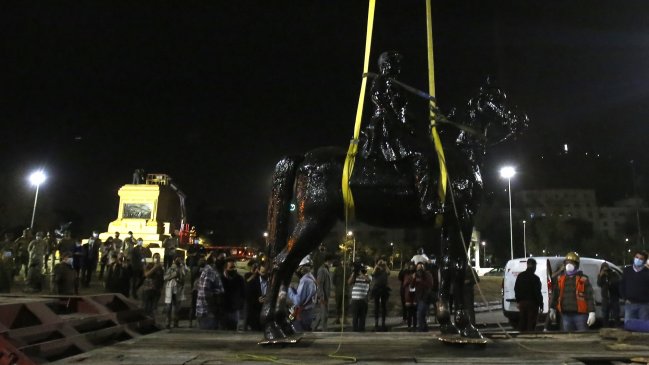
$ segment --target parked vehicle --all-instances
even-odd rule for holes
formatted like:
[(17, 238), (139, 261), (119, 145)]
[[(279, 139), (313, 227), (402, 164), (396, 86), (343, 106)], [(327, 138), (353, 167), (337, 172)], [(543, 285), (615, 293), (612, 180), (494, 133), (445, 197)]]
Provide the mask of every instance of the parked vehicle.
[[(502, 304), (504, 316), (508, 318), (511, 325), (515, 327), (518, 321), (519, 312), (515, 298), (514, 287), (518, 274), (526, 270), (528, 258), (511, 259), (506, 265), (502, 288), (503, 295)], [(545, 318), (549, 311), (549, 302), (551, 298), (553, 282), (563, 269), (564, 257), (532, 257), (537, 261), (537, 266), (535, 274), (541, 279), (543, 300), (543, 315), (538, 316), (540, 321), (545, 321)], [(596, 316), (599, 323), (601, 323), (602, 317), (602, 309), (601, 311), (602, 297), (601, 290), (597, 283), (598, 274), (603, 263), (607, 262), (613, 274), (621, 276), (622, 272), (621, 268), (605, 260), (582, 257), (580, 260), (580, 268), (589, 279), (593, 288), (593, 292), (596, 306)], [(623, 314), (623, 304), (621, 301), (621, 306), (620, 313)]]
[(505, 269), (503, 268), (494, 268), (484, 274), (483, 276), (497, 276), (495, 277), (502, 276), (500, 277), (504, 276)]

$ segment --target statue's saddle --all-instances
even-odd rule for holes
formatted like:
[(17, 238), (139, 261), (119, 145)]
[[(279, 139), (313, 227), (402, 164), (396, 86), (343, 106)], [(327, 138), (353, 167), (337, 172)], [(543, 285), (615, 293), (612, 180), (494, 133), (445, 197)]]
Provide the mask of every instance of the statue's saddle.
[(388, 210), (414, 214), (418, 214), (417, 194), (415, 190), (413, 173), (411, 166), (407, 161), (399, 162), (392, 162), (381, 159), (356, 156), (353, 171), (349, 182), (356, 208), (356, 215), (363, 215), (368, 214), (375, 215)]

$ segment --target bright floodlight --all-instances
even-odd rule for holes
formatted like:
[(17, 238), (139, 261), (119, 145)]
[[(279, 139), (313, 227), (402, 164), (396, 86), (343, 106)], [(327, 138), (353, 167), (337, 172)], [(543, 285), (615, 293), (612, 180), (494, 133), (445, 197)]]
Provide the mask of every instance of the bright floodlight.
[(29, 179), (32, 185), (38, 186), (43, 183), (46, 179), (46, 176), (42, 170), (40, 170), (33, 172), (29, 177)]
[(513, 177), (516, 173), (516, 171), (514, 167), (510, 166), (505, 166), (500, 169), (500, 176), (503, 178), (509, 179)]

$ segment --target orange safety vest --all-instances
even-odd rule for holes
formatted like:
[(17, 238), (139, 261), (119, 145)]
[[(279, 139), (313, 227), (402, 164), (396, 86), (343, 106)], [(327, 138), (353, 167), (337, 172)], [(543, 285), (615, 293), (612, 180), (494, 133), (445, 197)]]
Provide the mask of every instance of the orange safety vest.
[[(585, 276), (577, 275), (575, 279), (576, 281), (576, 297), (577, 309), (578, 313), (588, 313), (588, 304), (585, 295), (585, 290), (587, 279)], [(561, 304), (564, 294), (565, 282), (567, 275), (560, 275), (558, 282), (559, 292), (559, 296), (557, 306), (558, 311), (562, 313)]]

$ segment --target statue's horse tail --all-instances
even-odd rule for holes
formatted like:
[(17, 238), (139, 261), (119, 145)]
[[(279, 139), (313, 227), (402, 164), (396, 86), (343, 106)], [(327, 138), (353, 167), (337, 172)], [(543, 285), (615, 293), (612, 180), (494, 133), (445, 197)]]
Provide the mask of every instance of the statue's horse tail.
[(288, 156), (278, 162), (273, 175), (272, 188), (268, 206), (267, 225), (268, 236), (267, 241), (267, 254), (269, 259), (274, 258), (278, 252), (282, 250), (286, 244), (288, 237), (288, 224), (290, 209), (290, 202), (293, 196), (294, 182), (298, 166), (303, 161), (303, 156)]

